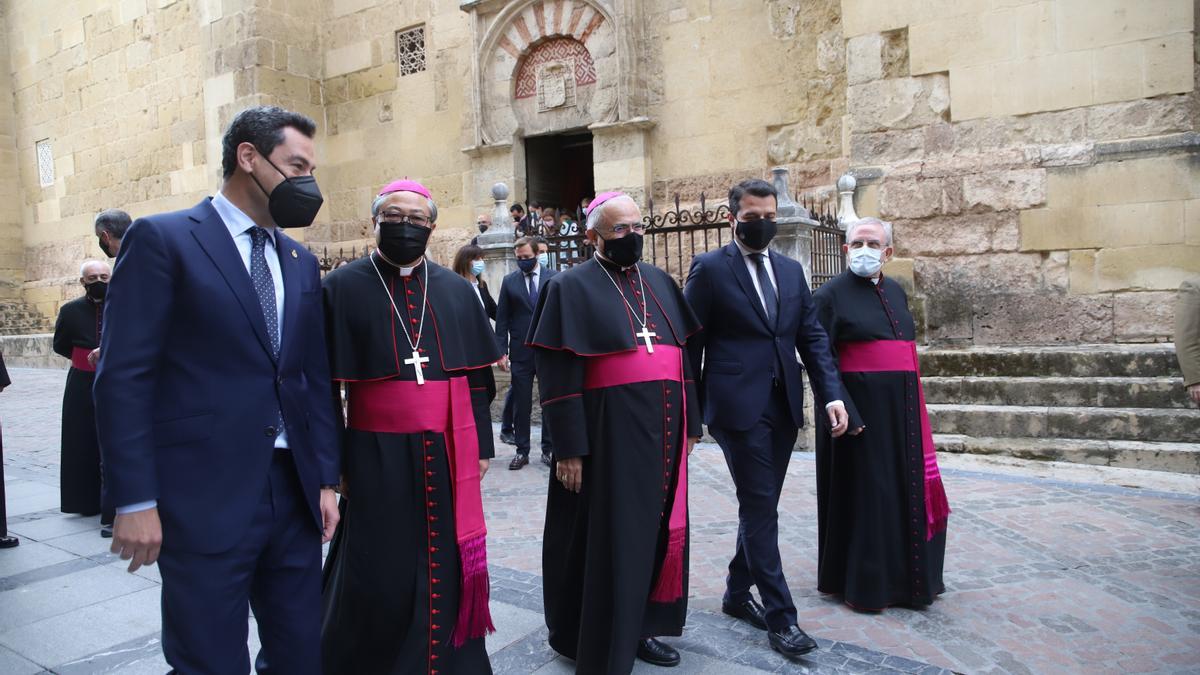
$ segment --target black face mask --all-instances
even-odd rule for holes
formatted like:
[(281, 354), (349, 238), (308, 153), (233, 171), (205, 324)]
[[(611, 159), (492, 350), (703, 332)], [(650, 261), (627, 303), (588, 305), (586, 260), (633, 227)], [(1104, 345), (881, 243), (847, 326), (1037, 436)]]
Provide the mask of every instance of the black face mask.
[(414, 262), (424, 254), (432, 231), (431, 228), (419, 226), (407, 221), (384, 221), (379, 223), (378, 247), (381, 253), (389, 260), (399, 265), (406, 266)]
[(480, 233), (484, 233), (489, 229), (487, 224), (481, 223), (477, 225), (477, 226)]
[(777, 233), (777, 222), (772, 219), (758, 219), (747, 221), (737, 221), (737, 234), (742, 243), (752, 250), (760, 251), (766, 248)]
[(517, 259), (517, 263), (519, 268), (523, 273), (528, 274), (534, 271), (538, 263), (536, 257), (531, 259)]
[(310, 227), (323, 203), (323, 199), (314, 177), (310, 175), (304, 176), (288, 177), (265, 156), (261, 156), (278, 172), (286, 178), (268, 194), (252, 173), (250, 175), (263, 192), (268, 195), (268, 202), (269, 213), (277, 226), (283, 228)]
[(85, 285), (86, 294), (88, 298), (96, 302), (101, 302), (105, 299), (108, 283), (103, 281), (95, 281)]
[(615, 239), (604, 239), (602, 254), (610, 261), (622, 267), (628, 267), (634, 265), (641, 259), (643, 248), (644, 235), (634, 232), (630, 232), (623, 237)]
[(99, 242), (99, 246), (106, 256), (111, 258), (115, 258), (117, 253), (116, 251), (112, 251), (106, 244), (102, 238)]

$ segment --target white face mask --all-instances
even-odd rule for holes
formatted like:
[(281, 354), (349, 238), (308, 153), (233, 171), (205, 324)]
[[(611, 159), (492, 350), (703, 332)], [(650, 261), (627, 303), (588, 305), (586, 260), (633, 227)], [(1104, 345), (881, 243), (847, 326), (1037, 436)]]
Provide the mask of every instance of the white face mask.
[(865, 246), (849, 250), (848, 265), (852, 272), (861, 277), (869, 278), (874, 276), (881, 270), (883, 253), (882, 249), (875, 249)]

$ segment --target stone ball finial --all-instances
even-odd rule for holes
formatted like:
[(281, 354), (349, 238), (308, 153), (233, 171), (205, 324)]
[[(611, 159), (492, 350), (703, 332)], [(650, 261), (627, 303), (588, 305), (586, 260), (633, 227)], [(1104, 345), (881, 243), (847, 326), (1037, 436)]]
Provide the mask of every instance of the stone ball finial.
[(509, 189), (505, 183), (501, 182), (496, 182), (491, 189), (491, 195), (495, 201), (503, 201), (507, 199), (510, 193)]
[(840, 192), (851, 191), (855, 190), (857, 182), (854, 176), (849, 173), (845, 173), (837, 180), (837, 187)]

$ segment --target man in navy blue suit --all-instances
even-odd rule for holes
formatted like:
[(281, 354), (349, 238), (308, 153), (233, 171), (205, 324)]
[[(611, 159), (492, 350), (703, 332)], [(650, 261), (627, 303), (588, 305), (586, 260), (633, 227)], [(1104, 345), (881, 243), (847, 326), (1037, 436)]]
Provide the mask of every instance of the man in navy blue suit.
[[(532, 387), (536, 373), (533, 350), (525, 345), (530, 323), (540, 290), (556, 273), (548, 268), (548, 252), (535, 252), (540, 237), (525, 236), (517, 240), (513, 246), (519, 269), (505, 276), (499, 294), (495, 327), (498, 344), (504, 357), (500, 366), (511, 371), (511, 384), (510, 397), (513, 403), (513, 428), (517, 453), (508, 466), (510, 470), (518, 470), (528, 464), (531, 444), (530, 435), (532, 408)], [(543, 424), (541, 445), (543, 463), (550, 465), (553, 446), (548, 431)]]
[(313, 120), (276, 107), (255, 107), (237, 114), (223, 138), (223, 183), (219, 194), (187, 210), (141, 218), (126, 233), (107, 299), (101, 353), (94, 390), (107, 489), (117, 510), (112, 550), (130, 562), (129, 571), (158, 561), (162, 578), (163, 651), (174, 671), (188, 673), (248, 673), (248, 607), (254, 610), (262, 647), (255, 664), (259, 673), (320, 673), (320, 546), (331, 537), (339, 519), (334, 490), (339, 474), (318, 265), (314, 256), (278, 228), (309, 226), (323, 202), (314, 178)]
[[(778, 504), (792, 450), (803, 421), (803, 386), (797, 350), (809, 374), (812, 386), (829, 403), (826, 408), (835, 437), (847, 431), (848, 419), (827, 335), (816, 319), (812, 297), (800, 262), (766, 249), (776, 232), (777, 197), (774, 188), (763, 180), (746, 180), (730, 189), (729, 204), (733, 241), (722, 248), (694, 257), (684, 293), (705, 330), (687, 342), (694, 372), (703, 373), (700, 395), (705, 425), (721, 447), (736, 488), (739, 505), (739, 526), (736, 551), (729, 565), (723, 611), (768, 632), (770, 647), (788, 656), (798, 656), (816, 648), (816, 643), (797, 626), (797, 615), (784, 575), (778, 545)], [(766, 607), (757, 603), (749, 589), (756, 585)]]

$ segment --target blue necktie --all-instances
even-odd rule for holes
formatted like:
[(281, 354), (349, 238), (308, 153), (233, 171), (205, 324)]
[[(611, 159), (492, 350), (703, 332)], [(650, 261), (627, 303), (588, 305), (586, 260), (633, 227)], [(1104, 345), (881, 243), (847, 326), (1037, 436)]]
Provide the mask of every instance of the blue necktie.
[(769, 324), (774, 327), (778, 308), (778, 302), (776, 290), (765, 268), (763, 253), (753, 253), (749, 255), (755, 261), (757, 279), (762, 292), (763, 300)]
[(531, 305), (536, 308), (538, 295), (538, 289), (535, 281), (535, 277), (533, 273), (527, 273), (528, 285), (528, 292)]
[(261, 227), (255, 226), (248, 229), (253, 242), (250, 258), (250, 272), (251, 280), (259, 299), (271, 344), (273, 356), (278, 358), (280, 346), (280, 340), (275, 291), (275, 284), (265, 258), (265, 246), (269, 234)]

